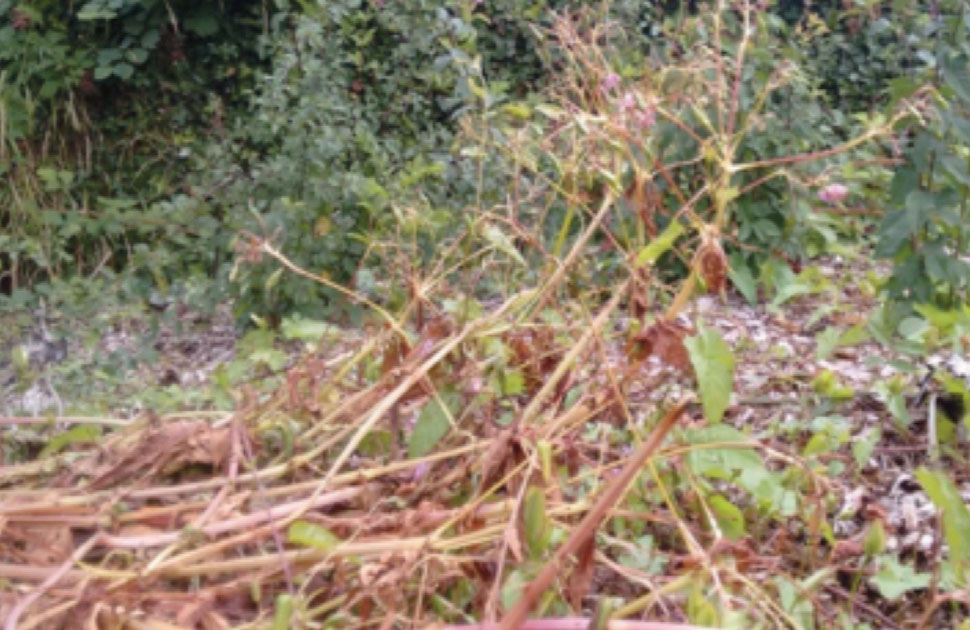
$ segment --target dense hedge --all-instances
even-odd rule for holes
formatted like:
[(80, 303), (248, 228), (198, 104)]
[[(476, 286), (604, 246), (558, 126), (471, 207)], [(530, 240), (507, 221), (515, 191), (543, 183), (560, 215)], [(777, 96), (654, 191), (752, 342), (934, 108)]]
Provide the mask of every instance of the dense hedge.
[[(496, 155), (483, 162), (455, 144), (461, 120), (476, 107), (476, 90), (486, 90), (492, 103), (527, 101), (557, 77), (558, 60), (543, 40), (552, 13), (581, 7), (602, 12), (600, 3), (562, 0), (455, 0), (201, 3), (176, 0), (92, 0), (72, 5), (50, 0), (0, 1), (0, 50), (3, 120), (2, 148), (9, 185), (0, 191), (2, 288), (33, 287), (54, 277), (128, 270), (129, 286), (138, 294), (182, 292), (196, 278), (217, 278), (216, 287), (232, 286), (242, 313), (312, 310), (327, 302), (326, 292), (305, 282), (274, 283), (271, 265), (245, 267), (228, 284), (234, 235), (241, 229), (271, 237), (300, 265), (367, 288), (366, 262), (390, 240), (406, 238), (428, 256), (443, 237), (466, 225), (464, 214), (485, 194), (500, 196), (504, 173)], [(798, 48), (803, 80), (786, 98), (815, 99), (818, 108), (779, 120), (779, 132), (741, 150), (768, 156), (783, 149), (776, 143), (833, 141), (851, 132), (854, 111), (879, 111), (904, 89), (899, 80), (939, 79), (935, 69), (963, 64), (959, 38), (937, 39), (943, 21), (960, 18), (958, 0), (881, 2), (845, 9), (841, 2), (786, 0), (774, 6), (778, 39)], [(677, 55), (677, 43), (665, 38), (663, 24), (686, 20), (699, 9), (696, 3), (615, 1), (598, 18), (615, 20), (616, 64), (633, 68), (646, 55)], [(739, 209), (741, 241), (795, 256), (826, 227), (801, 223), (807, 214), (784, 185), (773, 185)], [(961, 85), (943, 77), (949, 97)], [(786, 112), (785, 94), (771, 106)], [(884, 243), (885, 255), (905, 255)], [(960, 130), (961, 114), (947, 129)]]

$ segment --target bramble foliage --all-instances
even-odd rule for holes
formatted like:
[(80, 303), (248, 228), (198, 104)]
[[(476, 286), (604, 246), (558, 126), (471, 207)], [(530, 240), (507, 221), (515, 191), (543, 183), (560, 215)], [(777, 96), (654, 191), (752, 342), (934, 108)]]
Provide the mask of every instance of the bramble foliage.
[(146, 255), (180, 259), (178, 233), (209, 237), (211, 216), (173, 216), (152, 201), (169, 197), (185, 178), (191, 148), (219, 130), (234, 106), (236, 90), (250, 80), (262, 57), (260, 40), (276, 10), (265, 4), (142, 0), (93, 0), (77, 3), (40, 0), (16, 3), (0, 0), (0, 174), (7, 183), (0, 191), (2, 282), (5, 293), (66, 276), (121, 270)]
[(968, 208), (970, 201), (970, 69), (970, 7), (965, 2), (939, 2), (938, 12), (917, 16), (912, 22), (909, 39), (918, 50), (920, 64), (912, 68), (908, 76), (898, 78), (892, 85), (893, 98), (905, 96), (923, 81), (933, 84), (937, 89), (934, 109), (923, 114), (910, 128), (901, 130), (899, 141), (902, 162), (896, 170), (889, 188), (887, 212), (881, 225), (876, 253), (894, 260), (894, 271), (888, 286), (891, 297), (907, 302), (932, 303), (941, 306), (954, 306), (967, 301), (970, 284), (970, 230)]

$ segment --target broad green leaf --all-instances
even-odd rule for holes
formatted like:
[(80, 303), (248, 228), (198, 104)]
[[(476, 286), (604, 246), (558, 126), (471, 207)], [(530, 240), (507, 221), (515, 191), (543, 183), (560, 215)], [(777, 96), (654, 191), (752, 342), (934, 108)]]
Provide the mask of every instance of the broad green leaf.
[(301, 520), (297, 520), (290, 524), (287, 531), (287, 541), (291, 543), (326, 551), (330, 551), (340, 544), (340, 539), (327, 529), (313, 523)]
[(79, 424), (52, 437), (40, 452), (38, 457), (42, 458), (59, 452), (70, 445), (77, 444), (88, 444), (97, 443), (101, 436), (101, 428), (96, 425)]
[(524, 499), (523, 510), (523, 521), (526, 546), (531, 557), (538, 558), (542, 556), (548, 546), (551, 534), (551, 525), (546, 512), (545, 493), (540, 487), (532, 486), (527, 489)]
[[(409, 437), (408, 450), (409, 457), (414, 458), (423, 456), (432, 450), (439, 440), (447, 434), (451, 426), (446, 412), (438, 403), (436, 399), (431, 398), (424, 406)], [(442, 391), (439, 396), (453, 416), (460, 406), (460, 395), (454, 391)]]
[(641, 267), (648, 264), (653, 264), (667, 251), (672, 247), (674, 243), (684, 232), (684, 227), (678, 220), (672, 220), (664, 230), (664, 231), (643, 248), (642, 248), (638, 254), (636, 262), (637, 267)]
[(701, 325), (697, 335), (685, 338), (684, 343), (687, 350), (697, 378), (705, 415), (710, 422), (717, 423), (721, 421), (730, 401), (733, 385), (734, 366), (735, 362), (730, 349), (716, 330)]
[[(784, 472), (772, 472), (767, 469), (759, 453), (752, 447), (743, 445), (752, 441), (745, 434), (726, 424), (719, 424), (690, 430), (686, 434), (687, 443), (694, 446), (711, 445), (713, 446), (693, 449), (686, 454), (686, 463), (694, 474), (712, 479), (733, 482), (756, 498), (759, 507), (784, 516), (794, 515), (798, 507), (796, 495), (782, 484), (781, 479)], [(733, 444), (717, 448), (717, 444)]]
[(740, 509), (734, 505), (722, 495), (718, 494), (710, 497), (708, 501), (716, 519), (718, 524), (724, 535), (733, 540), (737, 540), (744, 536), (746, 531), (744, 517)]
[(959, 491), (947, 475), (939, 471), (932, 471), (924, 467), (920, 467), (915, 474), (920, 483), (934, 504), (943, 512), (943, 530), (949, 549), (950, 559), (959, 565), (970, 560), (970, 511), (964, 503)]
[(870, 578), (870, 582), (877, 588), (882, 596), (891, 602), (910, 590), (925, 588), (930, 584), (930, 573), (916, 573), (912, 566), (901, 564), (896, 557), (887, 555), (880, 558), (881, 568), (877, 574)]

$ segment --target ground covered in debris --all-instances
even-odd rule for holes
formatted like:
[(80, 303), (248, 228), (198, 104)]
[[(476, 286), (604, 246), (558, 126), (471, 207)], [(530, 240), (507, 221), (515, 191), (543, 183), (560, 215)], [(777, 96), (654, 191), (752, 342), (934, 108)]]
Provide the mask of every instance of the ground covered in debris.
[[(436, 309), (405, 330), (377, 321), (351, 333), (320, 322), (290, 322), (286, 336), (236, 339), (223, 314), (206, 323), (187, 313), (180, 328), (162, 328), (150, 360), (132, 364), (124, 378), (206, 392), (179, 402), (204, 401), (195, 411), (116, 408), (111, 417), (73, 417), (64, 400), (5, 396), (4, 466), (0, 472), (0, 616), (10, 628), (97, 627), (418, 627), (433, 623), (456, 627), (505, 618), (524, 602), (544, 622), (600, 613), (645, 624), (628, 627), (813, 627), (954, 628), (967, 621), (967, 592), (944, 561), (961, 540), (945, 536), (935, 469), (946, 467), (966, 502), (970, 496), (965, 429), (952, 409), (954, 382), (968, 377), (960, 353), (915, 354), (905, 340), (887, 344), (874, 294), (880, 276), (865, 257), (827, 257), (816, 262), (752, 302), (735, 292), (700, 297), (675, 321), (634, 317), (617, 309), (629, 285), (591, 312), (579, 303), (535, 310), (543, 296), (515, 294), (491, 309)], [(27, 366), (49, 391), (65, 391), (57, 370), (84, 346), (51, 338), (51, 322), (21, 343)], [(213, 396), (229, 360), (241, 362), (232, 399)], [(135, 337), (106, 326), (90, 358)], [(727, 398), (691, 394), (728, 374)], [(928, 331), (910, 331), (913, 345)]]

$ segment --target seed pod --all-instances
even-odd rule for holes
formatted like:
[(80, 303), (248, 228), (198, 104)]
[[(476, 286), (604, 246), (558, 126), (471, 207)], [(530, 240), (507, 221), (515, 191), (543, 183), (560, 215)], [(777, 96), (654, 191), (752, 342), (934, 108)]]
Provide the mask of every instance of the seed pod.
[(695, 269), (702, 277), (709, 293), (716, 293), (721, 291), (725, 286), (728, 264), (725, 254), (716, 236), (705, 235), (704, 241), (697, 253), (695, 259)]

